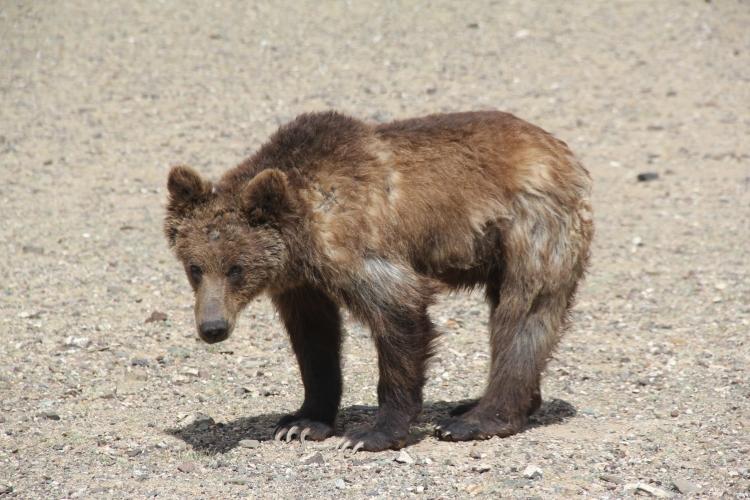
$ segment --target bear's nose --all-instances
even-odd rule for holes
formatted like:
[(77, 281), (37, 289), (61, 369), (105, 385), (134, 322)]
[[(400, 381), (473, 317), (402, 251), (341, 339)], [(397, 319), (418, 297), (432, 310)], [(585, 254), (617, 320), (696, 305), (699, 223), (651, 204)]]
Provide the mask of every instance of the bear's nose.
[(227, 320), (211, 320), (201, 324), (200, 327), (201, 338), (206, 342), (211, 344), (225, 340), (228, 336), (229, 326)]

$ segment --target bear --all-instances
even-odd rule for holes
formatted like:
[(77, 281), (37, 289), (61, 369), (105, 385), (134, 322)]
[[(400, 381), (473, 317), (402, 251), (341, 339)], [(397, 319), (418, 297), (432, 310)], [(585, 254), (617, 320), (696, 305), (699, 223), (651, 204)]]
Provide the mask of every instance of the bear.
[(405, 447), (412, 423), (421, 412), (425, 373), (438, 333), (427, 311), (438, 292), (483, 289), (489, 309), (490, 368), (486, 390), (478, 400), (457, 408), (435, 427), (435, 437), (452, 442), (510, 436), (521, 431), (541, 402), (540, 377), (568, 322), (576, 290), (586, 270), (593, 233), (590, 175), (563, 141), (514, 115), (494, 110), (431, 115), (374, 125), (334, 111), (303, 114), (278, 129), (253, 155), (228, 171), (214, 184), (187, 166), (173, 166), (168, 175), (168, 199), (164, 227), (167, 241), (184, 268), (195, 295), (195, 317), (199, 338), (209, 343), (223, 341), (231, 334), (244, 307), (259, 294), (269, 295), (289, 336), (303, 382), (304, 398), (300, 409), (280, 419), (274, 433), (275, 440), (324, 440), (332, 435), (342, 392), (341, 358), (342, 308), (369, 327), (378, 355), (377, 412), (371, 425), (346, 431), (336, 448), (375, 451)]

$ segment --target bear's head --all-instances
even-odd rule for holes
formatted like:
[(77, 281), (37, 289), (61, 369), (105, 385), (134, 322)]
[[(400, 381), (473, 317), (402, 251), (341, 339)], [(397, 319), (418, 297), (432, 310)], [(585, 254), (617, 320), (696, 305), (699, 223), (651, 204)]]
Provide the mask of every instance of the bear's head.
[(296, 204), (285, 174), (277, 169), (264, 170), (241, 186), (234, 186), (229, 190), (217, 191), (212, 184), (189, 167), (178, 166), (171, 169), (168, 180), (169, 198), (164, 228), (170, 246), (183, 265), (195, 294), (195, 313), (196, 325), (200, 338), (209, 343), (219, 342), (228, 338), (235, 326), (238, 315), (251, 300), (264, 291), (274, 287), (287, 268), (289, 254), (284, 234), (285, 228), (289, 228), (296, 216)]

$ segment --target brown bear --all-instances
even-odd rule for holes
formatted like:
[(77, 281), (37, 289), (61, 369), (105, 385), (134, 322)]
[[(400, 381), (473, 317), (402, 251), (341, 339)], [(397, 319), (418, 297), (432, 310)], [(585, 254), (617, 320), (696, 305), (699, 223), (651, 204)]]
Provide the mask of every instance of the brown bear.
[(280, 128), (256, 153), (213, 184), (186, 166), (173, 167), (168, 178), (169, 197), (164, 234), (184, 267), (196, 296), (195, 315), (199, 337), (210, 343), (226, 340), (235, 326), (238, 314), (256, 295), (267, 292), (280, 315), (298, 361), (304, 386), (304, 402), (298, 411), (280, 419), (274, 438), (322, 440), (332, 435), (342, 390), (340, 359), (342, 306), (370, 327), (379, 358), (378, 413), (372, 426), (347, 431), (339, 447), (375, 451), (405, 446), (410, 425), (421, 411), (425, 371), (437, 333), (427, 311), (437, 291), (483, 287), (489, 307), (491, 364), (487, 390), (477, 402), (459, 408), (435, 428), (439, 439), (458, 441), (508, 436), (520, 431), (541, 402), (540, 376), (565, 327), (577, 286), (586, 268), (593, 231), (590, 202), (590, 176), (562, 140), (508, 113), (488, 111), (435, 115), (383, 124), (368, 124), (336, 112), (306, 113)]

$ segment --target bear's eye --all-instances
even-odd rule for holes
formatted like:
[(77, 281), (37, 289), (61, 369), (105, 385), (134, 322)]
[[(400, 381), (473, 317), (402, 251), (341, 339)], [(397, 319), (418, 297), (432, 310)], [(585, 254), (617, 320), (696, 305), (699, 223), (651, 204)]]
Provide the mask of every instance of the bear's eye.
[(242, 267), (238, 265), (234, 265), (228, 270), (227, 275), (232, 280), (236, 281), (240, 279), (242, 275)]
[(199, 283), (202, 277), (203, 272), (201, 268), (199, 266), (195, 265), (191, 265), (189, 268), (189, 273), (191, 278), (195, 283)]

